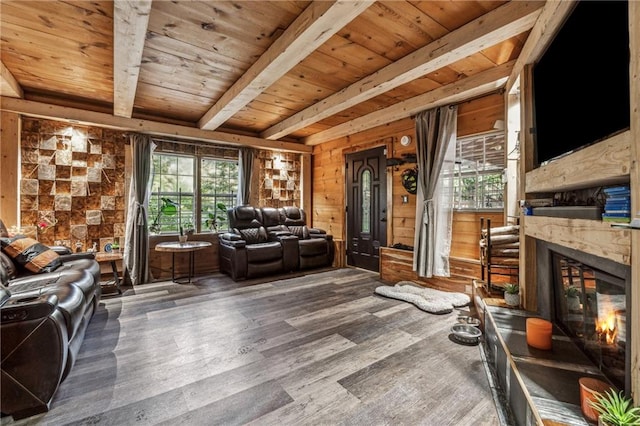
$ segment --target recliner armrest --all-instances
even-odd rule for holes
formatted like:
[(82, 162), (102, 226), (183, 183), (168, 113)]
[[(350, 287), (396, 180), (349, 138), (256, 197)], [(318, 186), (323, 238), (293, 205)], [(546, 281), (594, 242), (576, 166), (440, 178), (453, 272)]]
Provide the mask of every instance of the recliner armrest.
[(224, 246), (235, 248), (244, 248), (246, 245), (246, 240), (242, 239), (242, 237), (237, 234), (233, 233), (224, 233), (219, 236), (219, 243)]
[(234, 233), (228, 232), (224, 233), (219, 235), (220, 240), (231, 241), (237, 241), (242, 240), (242, 237), (239, 235)]
[(37, 319), (46, 317), (52, 314), (58, 306), (58, 297), (53, 294), (40, 295), (37, 291), (14, 295), (1, 306), (0, 313), (1, 320), (3, 324), (8, 323)]

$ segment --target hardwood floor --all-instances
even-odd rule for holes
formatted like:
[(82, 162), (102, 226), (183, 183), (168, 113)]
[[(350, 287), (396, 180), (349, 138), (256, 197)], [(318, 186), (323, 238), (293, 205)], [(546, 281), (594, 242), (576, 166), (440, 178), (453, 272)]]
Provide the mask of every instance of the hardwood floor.
[(431, 315), (405, 302), (374, 295), (378, 274), (356, 269), (344, 268), (270, 281), (256, 280), (235, 283), (223, 274), (197, 278), (189, 286), (164, 282), (128, 288), (122, 296), (104, 297), (87, 331), (79, 357), (68, 378), (61, 384), (48, 413), (15, 422), (3, 417), (2, 424), (103, 425), (155, 424), (220, 425), (417, 425), (495, 425), (500, 423), (479, 347), (460, 345), (449, 339), (449, 331), (459, 313), (468, 313), (467, 308), (443, 315)]

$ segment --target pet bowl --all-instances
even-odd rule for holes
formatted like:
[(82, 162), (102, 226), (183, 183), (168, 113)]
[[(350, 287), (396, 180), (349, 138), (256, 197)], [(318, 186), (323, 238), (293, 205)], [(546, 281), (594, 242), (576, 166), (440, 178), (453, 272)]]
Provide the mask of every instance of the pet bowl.
[(451, 329), (454, 338), (459, 341), (463, 343), (470, 344), (476, 344), (482, 333), (478, 328), (472, 325), (466, 324), (455, 324)]
[(477, 327), (480, 325), (480, 320), (477, 318), (469, 316), (458, 316), (457, 319), (458, 323), (463, 324), (471, 325)]

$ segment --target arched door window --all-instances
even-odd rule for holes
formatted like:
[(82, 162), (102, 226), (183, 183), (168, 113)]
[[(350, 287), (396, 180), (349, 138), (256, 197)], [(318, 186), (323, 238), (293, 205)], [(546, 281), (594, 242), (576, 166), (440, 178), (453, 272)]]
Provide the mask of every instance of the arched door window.
[(361, 232), (366, 233), (371, 233), (371, 170), (365, 169), (361, 175), (361, 198), (362, 202), (361, 207)]

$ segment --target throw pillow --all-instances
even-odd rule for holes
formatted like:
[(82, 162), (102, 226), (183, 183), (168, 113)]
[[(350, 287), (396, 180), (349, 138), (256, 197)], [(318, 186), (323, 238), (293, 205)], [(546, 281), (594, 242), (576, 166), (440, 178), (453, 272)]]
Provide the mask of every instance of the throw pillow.
[(0, 239), (3, 252), (13, 259), (14, 262), (33, 273), (51, 272), (57, 268), (62, 264), (58, 254), (53, 250), (36, 240), (22, 236), (17, 236), (13, 238), (4, 238)]

